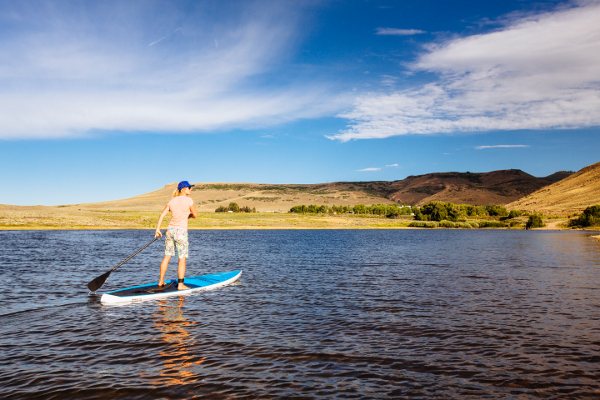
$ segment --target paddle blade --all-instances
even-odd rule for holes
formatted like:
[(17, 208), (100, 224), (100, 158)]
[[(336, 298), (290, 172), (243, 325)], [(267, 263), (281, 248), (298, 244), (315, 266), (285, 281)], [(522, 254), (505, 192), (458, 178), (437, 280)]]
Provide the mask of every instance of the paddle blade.
[(108, 271), (108, 272), (96, 278), (88, 283), (88, 289), (92, 292), (94, 292), (98, 290), (105, 282), (111, 273), (113, 271)]

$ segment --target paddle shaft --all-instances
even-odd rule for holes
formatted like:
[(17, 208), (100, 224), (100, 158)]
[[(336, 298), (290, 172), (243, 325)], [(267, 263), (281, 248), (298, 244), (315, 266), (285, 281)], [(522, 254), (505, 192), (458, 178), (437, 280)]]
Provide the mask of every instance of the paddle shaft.
[(122, 265), (128, 261), (143, 250), (159, 238), (161, 237), (155, 237), (154, 239), (149, 242), (144, 246), (130, 256), (112, 269), (110, 272), (112, 272)]
[(156, 237), (126, 259), (109, 271), (89, 282), (87, 286), (90, 291), (94, 292), (100, 288), (105, 282), (111, 273), (129, 260), (147, 247), (155, 241), (160, 237), (163, 235)]

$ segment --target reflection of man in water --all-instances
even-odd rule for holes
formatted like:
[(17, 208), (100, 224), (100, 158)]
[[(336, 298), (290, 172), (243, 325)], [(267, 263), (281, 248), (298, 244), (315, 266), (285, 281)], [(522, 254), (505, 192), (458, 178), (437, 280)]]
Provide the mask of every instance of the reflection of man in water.
[(182, 308), (186, 298), (182, 296), (177, 299), (165, 300), (158, 301), (158, 312), (154, 314), (155, 320), (154, 324), (161, 332), (161, 336), (162, 341), (174, 347), (159, 354), (165, 358), (163, 362), (163, 369), (159, 375), (167, 379), (167, 381), (156, 382), (157, 385), (178, 385), (187, 384), (198, 381), (198, 376), (189, 368), (196, 364), (200, 364), (205, 361), (203, 357), (198, 361), (191, 361), (195, 357), (187, 349), (192, 347), (194, 343), (186, 327), (193, 325), (195, 322), (189, 321), (184, 315)]

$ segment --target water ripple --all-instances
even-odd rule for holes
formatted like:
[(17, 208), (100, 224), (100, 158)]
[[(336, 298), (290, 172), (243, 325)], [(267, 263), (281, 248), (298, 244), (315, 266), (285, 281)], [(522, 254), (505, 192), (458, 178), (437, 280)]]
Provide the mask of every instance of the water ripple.
[[(6, 399), (123, 398), (127, 399), (236, 398), (474, 398), (597, 398), (600, 394), (600, 290), (600, 245), (580, 232), (472, 231), (453, 230), (411, 231), (285, 231), (192, 231), (188, 275), (243, 269), (244, 277), (233, 285), (187, 297), (123, 306), (101, 306), (98, 296), (90, 296), (85, 285), (143, 245), (152, 231), (0, 232), (5, 241), (19, 241), (19, 250), (0, 248), (0, 272), (6, 289), (0, 297), (0, 391)], [(156, 279), (162, 251), (157, 243), (112, 274), (101, 292)], [(168, 276), (174, 276), (176, 268), (172, 265)]]

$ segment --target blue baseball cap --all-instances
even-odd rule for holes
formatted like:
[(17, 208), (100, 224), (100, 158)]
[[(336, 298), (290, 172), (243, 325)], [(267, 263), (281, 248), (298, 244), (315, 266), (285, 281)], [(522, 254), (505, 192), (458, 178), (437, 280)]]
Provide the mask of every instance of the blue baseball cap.
[(192, 185), (187, 181), (181, 181), (178, 185), (178, 190), (181, 190), (188, 187), (192, 187), (196, 185)]

